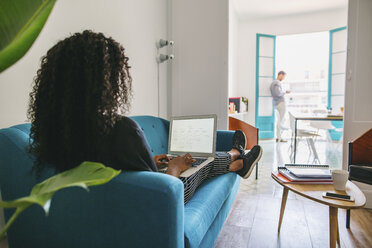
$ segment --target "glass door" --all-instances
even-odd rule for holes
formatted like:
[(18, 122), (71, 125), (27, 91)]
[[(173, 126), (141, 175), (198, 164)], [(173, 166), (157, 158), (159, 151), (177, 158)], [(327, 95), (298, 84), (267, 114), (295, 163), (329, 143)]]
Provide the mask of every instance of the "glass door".
[(329, 78), (328, 101), (328, 109), (332, 108), (336, 112), (340, 111), (340, 108), (344, 106), (344, 94), (345, 82), (346, 60), (347, 31), (345, 26), (344, 28), (335, 29), (330, 31), (330, 36), (329, 73)]
[[(344, 106), (345, 77), (346, 67), (346, 61), (347, 53), (346, 55), (347, 45), (347, 30), (345, 26), (341, 28), (335, 29), (330, 31), (329, 60), (329, 66), (328, 89), (328, 109), (332, 109), (333, 113), (338, 114)], [(332, 140), (339, 140), (342, 135), (342, 132), (335, 130), (329, 130)], [(332, 124), (337, 128), (342, 128), (344, 122), (338, 121), (333, 121)]]
[(259, 128), (259, 139), (274, 138), (275, 123), (274, 108), (274, 104), (273, 99), (271, 95), (270, 88), (271, 83), (275, 78), (275, 56), (276, 36), (270, 35), (261, 34), (257, 34), (256, 39), (256, 107), (255, 112), (256, 114), (255, 119), (256, 123), (256, 127)]

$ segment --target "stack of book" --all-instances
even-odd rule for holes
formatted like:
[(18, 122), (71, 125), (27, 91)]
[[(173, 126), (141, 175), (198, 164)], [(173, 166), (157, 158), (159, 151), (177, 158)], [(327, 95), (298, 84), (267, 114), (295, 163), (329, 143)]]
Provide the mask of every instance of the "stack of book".
[(298, 164), (285, 164), (285, 166), (278, 167), (278, 171), (276, 172), (275, 176), (284, 183), (308, 184), (332, 184), (331, 172), (328, 165), (320, 165)]

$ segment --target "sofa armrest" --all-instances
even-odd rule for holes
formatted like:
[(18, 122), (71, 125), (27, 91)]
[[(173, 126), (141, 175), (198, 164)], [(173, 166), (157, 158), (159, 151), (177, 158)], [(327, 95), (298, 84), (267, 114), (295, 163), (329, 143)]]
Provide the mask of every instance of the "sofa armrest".
[(23, 231), (16, 227), (10, 233), (12, 241), (17, 242), (18, 235), (22, 235), (28, 241), (35, 244), (39, 243), (45, 245), (39, 247), (160, 247), (179, 248), (184, 247), (184, 209), (183, 184), (179, 179), (162, 173), (146, 172), (123, 172), (107, 184), (90, 188), (90, 193), (80, 188), (71, 188), (57, 192), (51, 205), (49, 216), (46, 218), (40, 207), (26, 211), (22, 219), (23, 223)]
[(118, 232), (126, 235), (125, 247), (145, 247), (149, 245), (153, 247), (184, 247), (184, 185), (179, 179), (162, 173), (146, 172), (124, 172), (122, 176), (118, 177), (113, 183), (122, 192), (119, 192), (123, 209), (127, 217), (122, 221), (126, 222), (125, 229)]
[(232, 139), (235, 132), (233, 131), (229, 131), (219, 130), (218, 129), (217, 134), (216, 151), (230, 151), (232, 147)]

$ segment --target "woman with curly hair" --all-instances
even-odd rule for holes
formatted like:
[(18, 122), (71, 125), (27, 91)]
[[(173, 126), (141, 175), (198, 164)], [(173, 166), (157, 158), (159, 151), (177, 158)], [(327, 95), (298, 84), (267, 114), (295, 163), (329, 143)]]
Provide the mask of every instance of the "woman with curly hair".
[[(110, 167), (127, 171), (158, 171), (158, 167), (164, 164), (163, 160), (167, 155), (159, 155), (152, 157), (146, 140), (142, 131), (134, 121), (123, 115), (129, 110), (131, 98), (132, 79), (129, 72), (130, 67), (122, 46), (111, 38), (107, 38), (101, 33), (96, 33), (89, 31), (85, 31), (73, 35), (59, 42), (48, 51), (41, 61), (41, 68), (38, 70), (30, 97), (28, 116), (32, 123), (30, 133), (32, 141), (30, 150), (36, 156), (35, 169), (38, 174), (46, 167), (51, 167), (60, 172), (76, 167), (84, 161), (93, 161), (100, 162)], [(233, 171), (246, 178), (248, 177), (262, 153), (262, 149), (258, 146), (252, 149), (250, 153), (244, 154), (245, 136), (240, 130), (234, 134), (233, 149), (227, 153), (219, 154), (203, 173), (207, 173), (209, 177)], [(178, 177), (184, 170), (188, 169), (194, 160), (189, 154), (171, 160), (167, 163), (168, 169), (166, 173)], [(190, 186), (189, 180), (184, 181), (185, 185), (185, 192), (188, 192), (185, 202), (191, 197), (196, 187), (202, 182), (201, 178), (206, 178), (205, 175), (193, 175), (198, 183)]]

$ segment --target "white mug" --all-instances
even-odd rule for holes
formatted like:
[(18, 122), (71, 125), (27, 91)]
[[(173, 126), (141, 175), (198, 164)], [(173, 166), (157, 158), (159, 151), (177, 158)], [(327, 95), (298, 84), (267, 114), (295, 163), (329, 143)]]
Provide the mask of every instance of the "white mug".
[(339, 170), (335, 169), (337, 170), (332, 170), (332, 177), (333, 183), (335, 190), (337, 190), (344, 191), (345, 189), (346, 184), (349, 176), (349, 172), (345, 170)]

